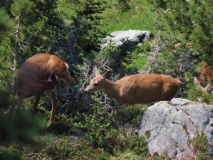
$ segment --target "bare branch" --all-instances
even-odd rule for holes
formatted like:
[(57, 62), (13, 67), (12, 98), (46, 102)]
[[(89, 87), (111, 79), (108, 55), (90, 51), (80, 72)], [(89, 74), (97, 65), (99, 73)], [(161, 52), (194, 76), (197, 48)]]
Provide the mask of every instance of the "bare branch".
[(19, 37), (21, 28), (20, 27), (20, 16), (18, 16), (18, 24), (16, 28), (16, 31), (14, 32), (15, 34), (15, 42), (14, 46), (13, 51), (10, 52), (12, 53), (14, 58), (13, 59), (13, 65), (12, 63), (13, 68), (9, 67), (14, 71), (16, 70), (17, 56), (18, 56), (17, 53), (18, 55), (17, 49), (18, 51), (19, 41)]
[(157, 60), (160, 55), (161, 48), (165, 47), (163, 46), (158, 45), (162, 43), (158, 43), (162, 40), (160, 40), (160, 37), (159, 37), (151, 43), (152, 48), (154, 48), (154, 50), (150, 52), (148, 52), (148, 63), (146, 68), (141, 71), (140, 72), (140, 73), (147, 74), (151, 71), (154, 66), (156, 66), (158, 61)]
[(169, 9), (168, 9), (162, 13), (161, 16), (163, 16), (171, 10)]

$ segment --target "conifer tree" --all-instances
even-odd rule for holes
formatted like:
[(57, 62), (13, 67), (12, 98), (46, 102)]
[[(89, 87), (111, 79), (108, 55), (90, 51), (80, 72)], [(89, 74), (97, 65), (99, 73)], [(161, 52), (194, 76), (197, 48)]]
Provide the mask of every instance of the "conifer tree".
[[(11, 96), (11, 92), (9, 88), (3, 90), (1, 86), (0, 93), (0, 119), (1, 123), (0, 124), (0, 159), (3, 160), (17, 160), (21, 159), (19, 155), (18, 155), (12, 151), (9, 151), (9, 149), (5, 149), (4, 145), (10, 145), (15, 142), (35, 146), (36, 142), (35, 143), (34, 136), (37, 134), (42, 130), (43, 130), (44, 124), (42, 128), (41, 122), (39, 119), (30, 117), (30, 114), (23, 110), (19, 112), (14, 115), (7, 112), (8, 108), (13, 108), (15, 105), (14, 100)], [(13, 21), (10, 19), (5, 10), (0, 9), (0, 26), (2, 26), (1, 30), (0, 31), (0, 35), (3, 35), (3, 33), (11, 30), (13, 25)]]
[(205, 0), (201, 1), (195, 0), (183, 0), (179, 1), (171, 0), (166, 0), (162, 1), (152, 0), (153, 3), (156, 4), (157, 8), (161, 8), (160, 13), (162, 13), (161, 15), (165, 18), (167, 23), (168, 23), (171, 30), (176, 36), (179, 40), (184, 41), (189, 43), (191, 48), (192, 54), (201, 61), (203, 60), (208, 62), (212, 62), (213, 58), (212, 56), (213, 50), (213, 37), (212, 26), (213, 28), (212, 19), (212, 10), (211, 6), (213, 5), (213, 1)]
[(17, 70), (24, 61), (31, 56), (39, 52), (46, 52), (55, 51), (54, 43), (58, 41), (60, 34), (64, 24), (62, 19), (58, 17), (55, 11), (56, 5), (56, 0), (39, 1), (35, 0), (29, 1), (16, 0), (16, 1), (10, 0), (12, 1), (4, 1), (0, 3), (0, 7), (3, 7), (6, 11), (6, 15), (9, 19), (13, 19), (15, 21), (15, 25), (12, 29), (5, 32), (1, 32), (0, 45), (0, 80), (0, 85), (3, 86), (8, 82), (12, 81), (14, 75), (16, 74)]
[(105, 31), (102, 31), (100, 26), (105, 24), (101, 23), (102, 18), (101, 14), (106, 8), (106, 1), (104, 0), (99, 1), (101, 0), (96, 1), (92, 0), (79, 0), (78, 3), (79, 1), (81, 7), (76, 9), (76, 16), (73, 17), (73, 30), (77, 30), (74, 32), (75, 42), (75, 47), (77, 56), (81, 62), (83, 57), (91, 58), (94, 56), (92, 52), (94, 51), (96, 52), (100, 51), (100, 45), (101, 41), (104, 37), (106, 35)]

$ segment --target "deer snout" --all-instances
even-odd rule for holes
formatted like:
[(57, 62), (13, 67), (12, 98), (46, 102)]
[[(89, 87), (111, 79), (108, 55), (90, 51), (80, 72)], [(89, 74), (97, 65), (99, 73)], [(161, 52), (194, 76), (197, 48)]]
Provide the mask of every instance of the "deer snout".
[(88, 93), (88, 89), (87, 88), (83, 90), (83, 93)]
[(98, 90), (98, 83), (96, 83), (88, 85), (84, 91), (85, 93), (89, 93), (87, 92), (92, 93), (93, 93)]
[(87, 93), (91, 93), (91, 89), (92, 88), (88, 87), (82, 92)]

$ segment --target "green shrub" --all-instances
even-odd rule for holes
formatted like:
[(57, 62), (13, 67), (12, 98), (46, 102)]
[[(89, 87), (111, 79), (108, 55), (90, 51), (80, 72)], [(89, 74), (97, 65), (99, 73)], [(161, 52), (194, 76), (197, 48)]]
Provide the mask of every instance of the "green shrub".
[(189, 140), (189, 143), (192, 144), (192, 149), (194, 154), (198, 154), (197, 157), (198, 160), (203, 160), (211, 158), (209, 156), (209, 151), (207, 149), (208, 145), (208, 141), (206, 136), (203, 134), (199, 134), (194, 138)]
[(113, 148), (107, 143), (107, 140), (108, 138), (116, 136), (116, 132), (113, 131), (113, 117), (106, 109), (99, 105), (98, 106), (98, 102), (91, 104), (90, 114), (82, 114), (84, 117), (80, 121), (76, 122), (73, 123), (75, 127), (80, 128), (86, 131), (86, 135), (85, 137), (91, 144), (93, 146), (96, 148), (100, 147), (103, 148), (111, 153)]
[(132, 106), (128, 106), (119, 110), (116, 115), (116, 120), (117, 120), (122, 123), (124, 124), (125, 123), (129, 123), (133, 125), (134, 126), (138, 126), (141, 122), (142, 117), (144, 112), (147, 108), (147, 106), (145, 105), (134, 105)]
[[(19, 146), (35, 148), (38, 144), (34, 139), (38, 134), (42, 133), (43, 130), (46, 125), (43, 120), (44, 119), (40, 116), (32, 117), (32, 116), (28, 111), (24, 110), (24, 109), (20, 111), (13, 114), (4, 111), (10, 108), (13, 108), (15, 104), (11, 95), (10, 91), (6, 90), (1, 90), (0, 93), (1, 100), (0, 101), (0, 122), (1, 120), (0, 127), (0, 159), (18, 159), (23, 156), (23, 151), (18, 149), (23, 148)], [(14, 146), (14, 148), (12, 147), (10, 146)]]

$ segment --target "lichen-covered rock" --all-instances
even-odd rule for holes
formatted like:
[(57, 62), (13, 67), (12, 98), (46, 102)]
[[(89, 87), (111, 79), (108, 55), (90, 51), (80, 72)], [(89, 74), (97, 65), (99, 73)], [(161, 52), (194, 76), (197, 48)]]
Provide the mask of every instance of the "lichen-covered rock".
[(151, 38), (153, 38), (153, 34), (150, 33), (150, 31), (133, 30), (132, 30), (129, 30), (125, 31), (117, 31), (110, 33), (110, 35), (103, 39), (103, 42), (101, 46), (101, 49), (105, 48), (110, 43), (116, 47), (120, 46), (124, 43), (129, 42), (135, 42), (137, 46), (138, 45), (141, 45), (142, 42), (147, 40)]
[[(193, 102), (186, 99), (182, 99), (174, 98), (171, 103), (164, 101), (156, 103), (147, 110), (143, 116), (142, 121), (140, 127), (138, 131), (140, 136), (144, 136), (148, 142), (148, 146), (150, 154), (158, 153), (160, 155), (163, 153), (167, 153), (169, 157), (176, 157), (180, 156), (189, 149), (188, 140), (193, 138), (199, 133), (204, 133), (207, 137), (209, 144), (213, 144), (213, 127), (211, 127), (210, 120), (211, 114), (211, 110), (213, 110), (213, 105), (209, 105)], [(211, 153), (213, 150), (213, 145), (209, 145), (209, 150)]]

